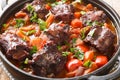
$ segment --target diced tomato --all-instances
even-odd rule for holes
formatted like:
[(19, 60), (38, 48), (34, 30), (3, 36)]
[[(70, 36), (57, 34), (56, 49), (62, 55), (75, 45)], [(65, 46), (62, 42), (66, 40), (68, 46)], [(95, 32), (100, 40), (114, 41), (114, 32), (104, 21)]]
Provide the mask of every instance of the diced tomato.
[(94, 51), (87, 51), (84, 56), (84, 61), (91, 60), (91, 62), (94, 58)]
[(104, 65), (108, 62), (108, 60), (107, 56), (97, 56), (95, 62), (99, 67), (100, 67)]
[(82, 28), (82, 22), (78, 19), (73, 19), (71, 22), (71, 26), (74, 28)]
[(76, 59), (72, 59), (68, 61), (66, 65), (67, 70), (70, 72), (75, 70), (79, 67), (83, 65), (81, 64), (83, 64), (81, 60)]

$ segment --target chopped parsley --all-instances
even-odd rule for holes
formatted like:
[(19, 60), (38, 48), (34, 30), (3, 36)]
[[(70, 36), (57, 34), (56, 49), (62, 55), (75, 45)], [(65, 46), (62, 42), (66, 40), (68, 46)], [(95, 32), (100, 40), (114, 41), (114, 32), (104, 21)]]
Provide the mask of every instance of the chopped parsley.
[(63, 57), (64, 56), (67, 56), (71, 53), (69, 52), (62, 52)]
[(72, 43), (75, 43), (77, 39), (75, 38), (73, 38), (72, 41)]
[(3, 24), (3, 27), (6, 27), (7, 25), (8, 24)]
[(87, 26), (92, 26), (92, 24), (91, 20), (87, 20), (86, 23)]
[(85, 37), (85, 29), (82, 30), (80, 36), (81, 34), (81, 38), (82, 40), (85, 39), (86, 35)]
[(76, 48), (70, 48), (70, 50), (73, 54), (74, 52), (74, 57), (79, 58), (77, 59), (83, 60), (84, 58), (84, 53), (78, 49)]
[(32, 55), (38, 51), (36, 46), (33, 46), (31, 50), (30, 51), (30, 55)]
[(40, 30), (45, 30), (47, 26), (47, 23), (44, 21), (40, 19), (38, 19), (37, 23), (39, 24), (40, 28)]
[(104, 23), (98, 22), (99, 21), (94, 21), (88, 20), (87, 22), (86, 20), (86, 25), (89, 26), (104, 26)]
[(34, 11), (30, 19), (31, 22), (37, 22), (38, 20), (37, 13), (35, 12)]
[(16, 19), (16, 23), (15, 27), (17, 28), (22, 27), (25, 23), (26, 22), (22, 19)]
[(84, 62), (83, 66), (88, 67), (86, 68), (90, 68), (92, 65), (92, 61), (88, 60)]
[(28, 64), (29, 59), (27, 57), (24, 62), (24, 64)]
[(59, 46), (57, 46), (58, 50), (61, 50), (61, 46), (57, 45)]
[(32, 14), (34, 11), (34, 9), (32, 5), (30, 4), (27, 5), (27, 10)]
[(26, 35), (28, 36), (33, 34), (37, 31), (35, 30), (31, 30), (27, 32)]

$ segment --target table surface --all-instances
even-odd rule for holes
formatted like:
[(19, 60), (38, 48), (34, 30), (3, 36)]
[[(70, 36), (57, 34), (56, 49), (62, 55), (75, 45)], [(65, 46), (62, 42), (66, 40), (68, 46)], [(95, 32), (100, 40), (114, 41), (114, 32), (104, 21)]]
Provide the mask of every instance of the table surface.
[[(120, 1), (119, 3), (120, 0), (103, 0), (106, 2), (114, 8), (119, 15), (120, 15)], [(2, 66), (1, 62), (0, 64), (0, 80), (10, 80), (9, 76), (6, 74), (7, 72), (6, 73)], [(8, 2), (9, 4), (13, 2), (14, 1), (16, 0), (12, 0)], [(120, 80), (119, 78), (118, 80)]]

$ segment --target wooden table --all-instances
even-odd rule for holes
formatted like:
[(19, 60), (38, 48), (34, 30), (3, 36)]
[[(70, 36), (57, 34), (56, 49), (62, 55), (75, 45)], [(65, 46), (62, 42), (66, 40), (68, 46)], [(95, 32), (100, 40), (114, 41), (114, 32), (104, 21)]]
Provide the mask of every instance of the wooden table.
[[(120, 1), (119, 3), (120, 0), (103, 0), (106, 2), (110, 5), (116, 10), (119, 15), (120, 15)], [(8, 76), (2, 67), (1, 62), (0, 65), (0, 80), (10, 80), (9, 76)], [(120, 80), (119, 78), (118, 80)], [(12, 1), (13, 1), (14, 0), (12, 0)], [(10, 1), (10, 3), (11, 3), (11, 2)]]

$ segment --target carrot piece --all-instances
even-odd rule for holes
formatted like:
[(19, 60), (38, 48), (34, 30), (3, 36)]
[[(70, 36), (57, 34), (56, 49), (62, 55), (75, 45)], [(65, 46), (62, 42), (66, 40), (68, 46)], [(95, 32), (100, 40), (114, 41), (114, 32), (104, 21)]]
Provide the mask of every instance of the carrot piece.
[(29, 23), (30, 19), (28, 15), (27, 14), (24, 18), (25, 22), (28, 23)]
[(70, 37), (71, 39), (78, 38), (79, 35), (77, 34), (72, 34)]
[(73, 19), (71, 23), (71, 26), (74, 28), (82, 28), (82, 22), (78, 19)]
[(49, 10), (51, 9), (51, 6), (48, 4), (46, 4), (45, 7), (48, 11)]
[(82, 29), (79, 28), (72, 28), (74, 29), (70, 30), (70, 33), (75, 34), (80, 34), (80, 30)]
[(47, 18), (46, 23), (47, 23), (47, 27), (49, 27), (51, 23), (52, 23), (54, 19), (54, 15), (53, 14), (49, 14), (51, 15)]
[(88, 60), (92, 61), (93, 60), (95, 55), (94, 56), (94, 51), (87, 51), (84, 56), (84, 61), (88, 61)]
[(35, 29), (35, 26), (31, 25), (30, 26), (24, 27), (20, 27), (20, 30), (25, 31), (29, 31)]
[(85, 45), (83, 44), (85, 43), (78, 45), (79, 48), (84, 52), (85, 52), (89, 51), (89, 47)]
[(24, 40), (29, 42), (30, 40), (31, 39), (27, 36), (23, 34), (21, 30), (18, 30), (16, 33), (16, 35), (23, 39), (24, 39)]
[(75, 12), (74, 15), (75, 18), (80, 18), (81, 15), (80, 12)]
[(30, 45), (35, 46), (36, 46), (39, 51), (42, 47), (43, 49), (43, 47), (46, 42), (46, 40), (44, 40), (38, 37), (36, 37), (30, 41)]
[(26, 12), (20, 11), (14, 15), (16, 16), (14, 17), (18, 18), (22, 18), (26, 16), (28, 14), (24, 13)]
[(94, 6), (93, 8), (92, 4), (88, 4), (85, 9), (87, 11), (93, 10)]

